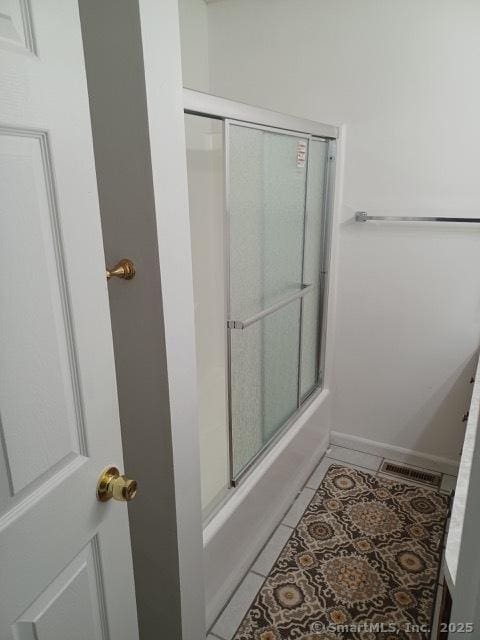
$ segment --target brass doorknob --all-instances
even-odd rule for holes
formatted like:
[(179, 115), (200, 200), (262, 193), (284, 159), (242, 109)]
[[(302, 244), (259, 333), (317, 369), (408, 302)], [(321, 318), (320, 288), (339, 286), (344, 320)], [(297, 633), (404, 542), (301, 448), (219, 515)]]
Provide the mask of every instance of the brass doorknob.
[(117, 277), (123, 279), (129, 280), (134, 278), (136, 272), (134, 263), (130, 260), (125, 258), (121, 260), (115, 265), (111, 268), (106, 270), (106, 274), (107, 280), (113, 277)]
[(96, 491), (98, 501), (105, 502), (113, 498), (119, 501), (130, 501), (134, 499), (136, 495), (138, 485), (136, 480), (130, 479), (124, 475), (120, 475), (119, 469), (111, 465), (103, 471), (98, 481)]

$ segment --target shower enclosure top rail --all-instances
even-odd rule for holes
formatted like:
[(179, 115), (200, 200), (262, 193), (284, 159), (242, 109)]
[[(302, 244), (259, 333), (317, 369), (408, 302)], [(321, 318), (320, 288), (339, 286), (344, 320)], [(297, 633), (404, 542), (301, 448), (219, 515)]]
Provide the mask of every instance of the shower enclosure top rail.
[(337, 139), (339, 131), (338, 127), (313, 121), (234, 101), (194, 90), (183, 88), (184, 112), (194, 115), (201, 115), (219, 119), (231, 119), (253, 124), (268, 126), (330, 139)]
[(386, 221), (390, 221), (394, 222), (399, 221), (427, 222), (470, 223), (480, 223), (480, 218), (475, 218), (471, 217), (467, 218), (463, 217), (447, 217), (431, 216), (427, 217), (421, 216), (382, 216), (370, 215), (363, 211), (357, 211), (355, 214), (355, 222), (366, 222), (370, 220)]
[(312, 284), (303, 285), (300, 290), (286, 297), (254, 315), (244, 320), (227, 320), (227, 327), (231, 329), (244, 329), (265, 317), (286, 306), (295, 300), (301, 298), (314, 288), (315, 285)]

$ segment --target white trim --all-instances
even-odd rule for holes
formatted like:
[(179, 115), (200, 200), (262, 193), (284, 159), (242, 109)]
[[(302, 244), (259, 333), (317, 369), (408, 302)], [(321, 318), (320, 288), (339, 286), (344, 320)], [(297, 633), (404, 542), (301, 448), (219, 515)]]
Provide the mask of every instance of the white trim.
[[(165, 520), (165, 528), (177, 536), (178, 556), (178, 575), (171, 574), (172, 589), (176, 589), (178, 576), (181, 608), (181, 640), (196, 640), (205, 634), (199, 439), (193, 287), (184, 122), (178, 8), (178, 0), (138, 0), (145, 79), (149, 142), (150, 147), (160, 272), (167, 378), (169, 397), (169, 412), (171, 427), (171, 441), (168, 437), (168, 422), (151, 423), (152, 429), (164, 432), (165, 444), (173, 463), (173, 472), (165, 471), (165, 481), (174, 486), (176, 521)], [(154, 562), (154, 554), (161, 549), (145, 549), (146, 562)], [(158, 543), (162, 543), (162, 533), (158, 531)], [(161, 598), (155, 591), (153, 598)], [(173, 635), (167, 631), (163, 636)]]
[(330, 444), (336, 445), (371, 454), (396, 461), (401, 462), (451, 475), (457, 475), (459, 465), (459, 461), (444, 457), (437, 456), (422, 452), (372, 440), (337, 431), (332, 431), (330, 435)]
[(234, 490), (230, 498), (206, 526), (204, 530), (204, 547), (206, 582), (206, 606), (207, 628), (212, 624), (306, 481), (329, 446), (329, 434), (326, 425), (328, 418), (320, 419), (319, 412), (324, 410), (327, 417), (329, 408), (325, 406), (330, 397), (329, 390), (323, 390), (285, 435), (272, 449), (239, 487)]
[[(477, 507), (469, 508), (478, 490), (478, 464), (476, 460), (477, 446), (480, 418), (480, 361), (477, 367), (463, 446), (460, 466), (451, 513), (451, 518), (445, 550), (445, 576), (450, 592), (454, 594), (458, 572), (459, 562), (465, 563), (465, 558), (461, 558), (461, 554), (467, 558), (467, 566), (469, 554), (472, 550), (468, 540), (472, 540), (472, 532), (467, 530), (469, 524), (475, 530), (473, 547), (477, 547), (476, 539), (477, 519)], [(459, 577), (460, 589), (464, 588), (466, 581), (464, 575)], [(479, 571), (473, 564), (467, 570)], [(465, 529), (467, 537), (463, 538)], [(474, 581), (478, 583), (478, 578)]]
[(338, 126), (320, 123), (306, 119), (296, 117), (239, 102), (228, 100), (217, 96), (188, 89), (183, 89), (184, 110), (188, 113), (226, 119), (230, 119), (287, 130), (316, 136), (337, 139), (339, 130)]

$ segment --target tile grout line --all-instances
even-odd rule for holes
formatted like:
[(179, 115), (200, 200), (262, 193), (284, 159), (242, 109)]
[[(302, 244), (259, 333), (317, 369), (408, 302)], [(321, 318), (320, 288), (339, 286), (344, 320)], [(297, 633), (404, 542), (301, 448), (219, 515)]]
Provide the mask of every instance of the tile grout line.
[(260, 577), (264, 578), (264, 580), (267, 576), (268, 578), (268, 574), (263, 574), (256, 570), (252, 569), (250, 569), (250, 573), (252, 573), (259, 576)]
[(301, 492), (300, 492), (294, 499), (285, 512), (282, 517), (282, 520), (276, 525), (271, 534), (260, 551), (250, 565), (230, 597), (222, 608), (212, 624), (209, 631), (206, 632), (210, 635), (212, 635), (220, 640), (227, 640), (215, 634), (211, 630), (215, 627), (216, 623), (230, 604), (244, 580), (245, 580), (249, 573), (252, 573), (265, 580), (267, 576), (263, 575), (252, 569), (265, 548), (269, 543), (276, 532), (281, 525), (284, 526), (293, 531), (296, 528), (283, 523), (283, 519), (286, 515), (297, 499)]
[(213, 629), (239, 590), (240, 587), (250, 572), (253, 565), (253, 562), (244, 574), (231, 595), (226, 602), (218, 614), (210, 627), (210, 630), (206, 633), (212, 635), (220, 640), (227, 640), (213, 633)]
[[(296, 528), (284, 523), (284, 519), (303, 491), (307, 488), (315, 492), (318, 490), (307, 485), (309, 479), (314, 472), (323, 461), (327, 454), (325, 452), (319, 460), (315, 467), (314, 471), (310, 474), (298, 493), (296, 495), (283, 514), (281, 519), (277, 524), (257, 555), (250, 565), (248, 570), (242, 579), (242, 582), (250, 572), (255, 574), (265, 579), (267, 576), (260, 573), (252, 568), (253, 567), (280, 527), (280, 526), (284, 526), (292, 531)], [(218, 619), (230, 602), (230, 599), (217, 617), (216, 620)], [(213, 629), (216, 621), (215, 621), (212, 626)], [(237, 591), (238, 587), (236, 588), (234, 594)]]

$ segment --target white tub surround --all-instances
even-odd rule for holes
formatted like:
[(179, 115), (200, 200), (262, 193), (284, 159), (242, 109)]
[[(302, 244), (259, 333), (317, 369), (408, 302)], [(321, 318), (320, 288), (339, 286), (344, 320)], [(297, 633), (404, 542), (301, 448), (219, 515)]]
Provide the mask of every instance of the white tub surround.
[(330, 395), (328, 390), (324, 390), (319, 395), (301, 415), (297, 421), (268, 453), (257, 467), (240, 484), (230, 498), (204, 529), (204, 552), (207, 628), (216, 618), (285, 513), (328, 447), (329, 441)]
[(471, 491), (478, 493), (479, 489), (472, 480), (476, 474), (472, 473), (474, 460), (479, 455), (480, 449), (477, 435), (480, 416), (480, 361), (476, 373), (466, 430), (452, 510), (445, 552), (445, 576), (450, 592), (454, 594), (456, 583), (461, 547), (464, 535), (466, 517), (468, 513), (467, 506)]

